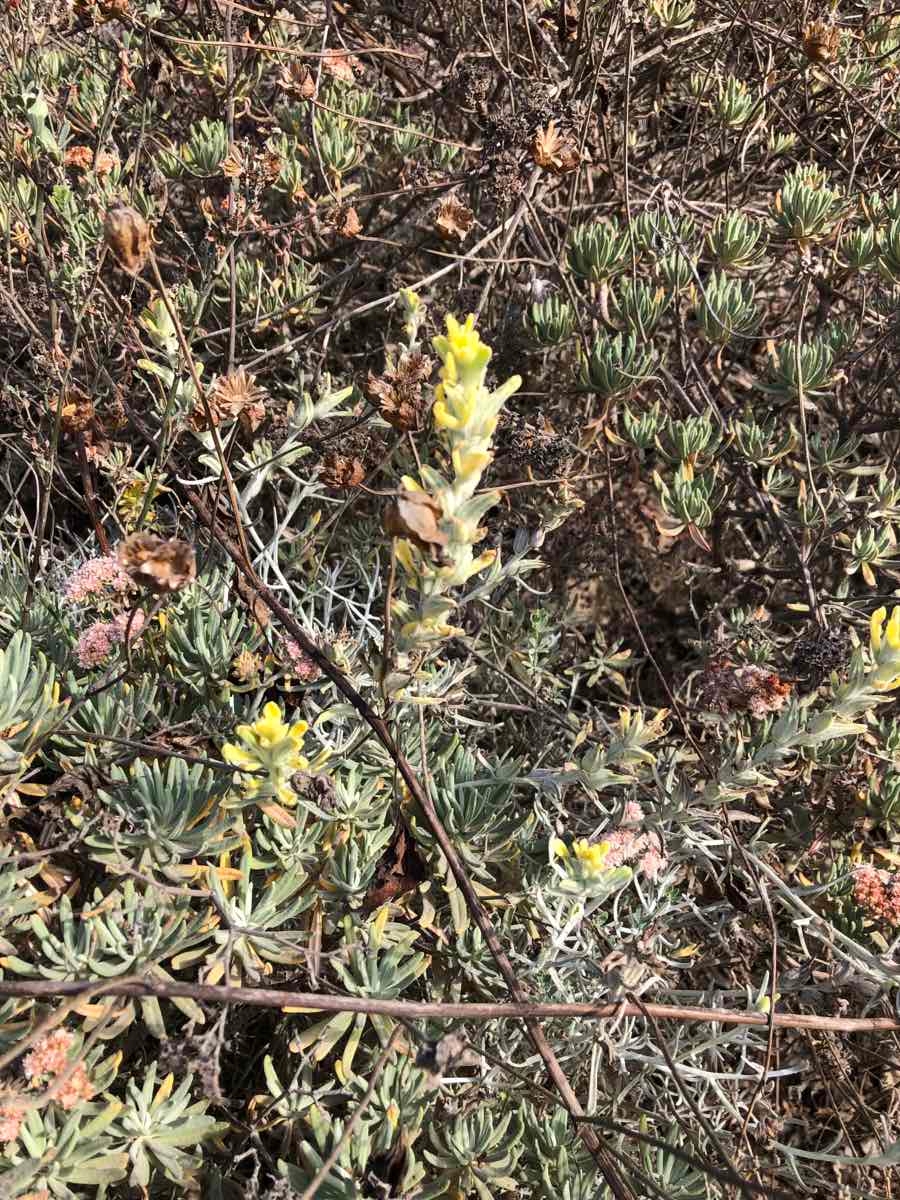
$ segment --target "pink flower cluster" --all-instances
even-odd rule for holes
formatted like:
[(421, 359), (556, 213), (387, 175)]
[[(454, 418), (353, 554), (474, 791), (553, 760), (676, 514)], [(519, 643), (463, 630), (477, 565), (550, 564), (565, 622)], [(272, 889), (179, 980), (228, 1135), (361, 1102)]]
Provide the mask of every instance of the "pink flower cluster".
[(286, 637), (281, 640), (281, 651), (284, 665), (302, 682), (311, 682), (319, 678), (321, 672), (319, 667), (294, 638)]
[(104, 555), (87, 560), (74, 571), (63, 589), (63, 596), (66, 603), (75, 604), (104, 593), (108, 590), (114, 593), (123, 593), (131, 589), (131, 582), (115, 555)]
[[(91, 1099), (94, 1093), (85, 1064), (81, 1062), (73, 1063), (70, 1057), (75, 1041), (75, 1035), (67, 1029), (59, 1028), (41, 1038), (23, 1060), (23, 1072), (29, 1086), (34, 1087), (46, 1083), (52, 1088), (52, 1097), (68, 1112), (82, 1101)], [(14, 1142), (19, 1135), (29, 1102), (10, 1088), (0, 1099), (0, 1142)], [(59, 1083), (62, 1076), (68, 1076)]]
[(96, 621), (81, 633), (76, 644), (76, 655), (79, 665), (84, 668), (92, 668), (100, 665), (108, 658), (114, 647), (123, 642), (127, 629), (132, 640), (141, 630), (145, 622), (145, 616), (142, 610), (137, 610), (134, 614), (129, 628), (129, 613), (120, 613), (110, 621)]
[(891, 926), (900, 926), (900, 873), (893, 874), (868, 866), (860, 867), (854, 874), (853, 893), (854, 901), (871, 915)]
[(7, 1143), (17, 1140), (24, 1117), (24, 1102), (16, 1098), (14, 1087), (4, 1088), (0, 1098), (0, 1143)]
[[(38, 1042), (35, 1047), (25, 1058), (23, 1064), (24, 1073), (29, 1083), (44, 1077), (57, 1078), (67, 1072), (70, 1066), (70, 1053), (76, 1038), (69, 1030), (60, 1028), (49, 1034)], [(53, 1090), (53, 1097), (65, 1110), (70, 1110), (83, 1100), (90, 1100), (94, 1093), (84, 1063), (79, 1062), (59, 1088)]]
[(644, 822), (644, 814), (640, 804), (630, 800), (625, 806), (622, 825), (603, 835), (603, 841), (609, 845), (609, 850), (604, 860), (604, 866), (615, 867), (636, 861), (636, 870), (651, 880), (655, 880), (664, 868), (667, 862), (659, 836), (654, 831), (640, 832), (638, 827)]

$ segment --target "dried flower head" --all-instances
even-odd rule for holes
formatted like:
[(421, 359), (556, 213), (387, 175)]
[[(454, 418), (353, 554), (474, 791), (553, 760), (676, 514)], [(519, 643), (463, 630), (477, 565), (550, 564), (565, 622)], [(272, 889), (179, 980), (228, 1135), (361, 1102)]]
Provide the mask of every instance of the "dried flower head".
[(262, 662), (260, 656), (245, 648), (235, 658), (232, 663), (232, 674), (238, 681), (245, 683), (257, 678), (262, 670)]
[(63, 159), (64, 165), (79, 170), (89, 170), (93, 164), (94, 157), (93, 152), (90, 147), (83, 145), (75, 145), (67, 148), (64, 154)]
[(28, 1102), (22, 1095), (23, 1088), (15, 1080), (0, 1085), (0, 1143), (10, 1143), (17, 1139), (23, 1123)]
[(847, 660), (851, 647), (850, 637), (845, 629), (823, 629), (817, 624), (813, 624), (811, 628), (797, 639), (792, 650), (792, 664), (798, 672), (808, 678), (813, 686), (817, 686), (835, 670), (840, 668)]
[(196, 564), (193, 546), (177, 538), (164, 539), (146, 532), (138, 532), (130, 535), (117, 547), (118, 560), (132, 581), (156, 594), (164, 594), (176, 592), (193, 581), (196, 576)]
[(336, 208), (331, 214), (330, 222), (335, 231), (339, 236), (350, 239), (358, 236), (362, 230), (362, 225), (355, 207), (344, 205)]
[(644, 813), (639, 803), (630, 800), (625, 806), (622, 825), (603, 835), (607, 847), (606, 866), (611, 868), (628, 863), (635, 863), (637, 871), (650, 880), (655, 880), (667, 862), (659, 836), (653, 831), (641, 832), (639, 827), (644, 821)]
[(355, 81), (355, 71), (361, 67), (359, 59), (352, 55), (333, 49), (327, 49), (322, 56), (322, 67), (325, 72), (344, 82), (351, 83)]
[(93, 403), (89, 397), (74, 387), (67, 387), (59, 398), (58, 403), (62, 405), (61, 424), (63, 431), (69, 434), (82, 433), (88, 430), (93, 424), (96, 416)]
[(53, 1097), (65, 1110), (70, 1110), (82, 1101), (91, 1099), (95, 1093), (83, 1061), (71, 1066), (72, 1050), (75, 1044), (75, 1035), (65, 1028), (58, 1028), (40, 1040), (23, 1061), (23, 1072), (29, 1081), (47, 1081), (65, 1075), (67, 1076), (59, 1086), (53, 1089)]
[(232, 144), (229, 148), (228, 152), (222, 161), (221, 168), (222, 173), (226, 178), (233, 179), (239, 178), (243, 173), (245, 168), (244, 159), (240, 149), (237, 145)]
[(853, 890), (853, 900), (876, 919), (892, 927), (900, 925), (900, 874), (881, 871), (871, 866), (863, 866), (854, 873)]
[(770, 712), (777, 712), (784, 706), (791, 692), (791, 685), (780, 679), (778, 675), (753, 664), (739, 666), (725, 659), (720, 658), (709, 661), (702, 678), (698, 700), (708, 710), (723, 714), (747, 712), (760, 719)]
[(366, 474), (364, 465), (358, 458), (344, 455), (334, 451), (329, 451), (324, 457), (321, 464), (319, 477), (324, 486), (337, 490), (344, 490), (358, 486), (364, 481)]
[(75, 1107), (83, 1101), (91, 1100), (95, 1093), (84, 1063), (79, 1063), (68, 1077), (58, 1088), (54, 1089), (53, 1098), (67, 1111)]
[[(242, 366), (227, 374), (213, 379), (207, 397), (210, 412), (216, 425), (237, 419), (248, 432), (255, 432), (265, 417), (266, 391), (256, 384), (256, 376), (250, 373)], [(192, 415), (192, 423), (196, 429), (205, 429), (209, 423), (203, 406), (196, 406)]]
[(148, 223), (137, 210), (121, 201), (114, 201), (107, 210), (104, 221), (104, 238), (107, 245), (123, 268), (130, 273), (137, 274), (143, 269), (150, 251), (150, 233)]
[(46, 1076), (60, 1075), (68, 1065), (70, 1052), (75, 1043), (75, 1036), (69, 1029), (57, 1028), (39, 1040), (23, 1060), (23, 1072), (29, 1081)]
[(431, 403), (423, 396), (423, 383), (429, 379), (433, 369), (433, 361), (418, 351), (403, 353), (395, 367), (388, 367), (381, 377), (369, 373), (366, 389), (368, 395), (377, 404), (381, 417), (400, 432), (420, 430)]
[(458, 200), (455, 196), (449, 196), (441, 204), (435, 219), (435, 228), (438, 234), (445, 240), (455, 240), (461, 242), (466, 238), (474, 223), (474, 215), (471, 209)]
[(297, 59), (292, 59), (280, 72), (279, 81), (283, 89), (289, 93), (304, 99), (310, 99), (316, 95), (316, 86), (314, 73), (307, 66)]
[(545, 128), (539, 128), (535, 134), (532, 146), (532, 155), (536, 165), (555, 174), (560, 175), (572, 172), (580, 165), (581, 156), (574, 140), (570, 135), (561, 133), (552, 118)]
[(821, 20), (815, 20), (804, 28), (802, 38), (802, 47), (805, 55), (810, 61), (818, 63), (828, 63), (834, 61), (837, 57), (840, 47), (842, 32), (839, 26), (829, 24)]
[(101, 150), (95, 155), (94, 164), (94, 170), (98, 177), (103, 177), (119, 167), (120, 161), (117, 154)]

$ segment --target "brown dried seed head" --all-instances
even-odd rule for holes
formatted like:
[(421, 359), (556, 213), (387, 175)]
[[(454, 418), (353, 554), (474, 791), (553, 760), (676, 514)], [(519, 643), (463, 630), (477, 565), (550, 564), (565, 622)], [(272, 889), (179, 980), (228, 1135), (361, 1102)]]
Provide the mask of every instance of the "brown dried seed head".
[(324, 52), (321, 62), (323, 70), (336, 78), (348, 83), (353, 83), (355, 78), (355, 71), (361, 67), (360, 60), (354, 56), (334, 49), (329, 49)]
[(194, 548), (189, 544), (177, 538), (165, 539), (146, 532), (138, 532), (130, 535), (118, 546), (117, 555), (121, 566), (135, 583), (156, 594), (164, 594), (176, 592), (193, 581), (197, 575)]
[(532, 154), (535, 164), (557, 175), (568, 173), (575, 170), (581, 162), (581, 156), (573, 139), (568, 134), (562, 134), (556, 126), (555, 121), (551, 119), (545, 128), (539, 128), (534, 137), (532, 148)]
[(280, 79), (281, 86), (287, 91), (304, 99), (310, 99), (316, 95), (316, 84), (314, 75), (306, 65), (294, 60), (282, 68)]
[(810, 61), (821, 63), (827, 63), (835, 60), (839, 51), (842, 33), (839, 26), (830, 25), (820, 20), (816, 20), (807, 25), (803, 30), (802, 47), (805, 54)]
[(61, 417), (62, 429), (69, 434), (85, 432), (93, 423), (95, 416), (94, 406), (90, 398), (76, 388), (70, 386), (64, 390), (58, 401), (62, 408)]
[(66, 149), (63, 158), (65, 166), (80, 170), (89, 170), (93, 164), (94, 156), (92, 149), (85, 145), (73, 145)]
[(444, 240), (454, 240), (463, 241), (468, 234), (474, 222), (474, 215), (472, 211), (452, 195), (443, 201), (438, 211), (435, 221), (435, 229)]
[[(256, 377), (242, 366), (223, 376), (216, 376), (211, 383), (207, 397), (209, 408), (214, 424), (238, 419), (248, 432), (253, 432), (258, 428), (265, 416), (266, 390), (256, 384)], [(191, 424), (198, 429), (206, 429), (209, 423), (206, 409), (198, 403), (191, 416)]]
[(130, 273), (137, 274), (143, 269), (150, 251), (150, 231), (146, 221), (137, 210), (117, 200), (108, 208), (104, 222), (104, 240), (122, 267)]
[(356, 238), (362, 230), (362, 225), (356, 209), (351, 206), (339, 206), (333, 213), (331, 219), (332, 226), (341, 237), (350, 238)]
[(791, 694), (791, 684), (783, 680), (776, 674), (754, 664), (738, 665), (721, 656), (708, 663), (701, 677), (697, 701), (707, 710), (725, 714), (740, 712), (748, 712), (759, 720), (768, 713), (781, 711)]
[(377, 404), (381, 417), (400, 432), (422, 429), (423, 419), (431, 402), (423, 395), (422, 385), (431, 375), (433, 364), (431, 360), (417, 351), (402, 353), (396, 366), (389, 366), (380, 378), (369, 372), (366, 388), (367, 394)]
[(363, 463), (357, 458), (344, 455), (331, 451), (325, 455), (320, 467), (320, 480), (326, 487), (338, 490), (343, 490), (358, 486), (364, 481), (366, 472)]
[(232, 672), (236, 679), (245, 683), (257, 677), (262, 669), (262, 661), (258, 655), (244, 648), (235, 658), (232, 663)]

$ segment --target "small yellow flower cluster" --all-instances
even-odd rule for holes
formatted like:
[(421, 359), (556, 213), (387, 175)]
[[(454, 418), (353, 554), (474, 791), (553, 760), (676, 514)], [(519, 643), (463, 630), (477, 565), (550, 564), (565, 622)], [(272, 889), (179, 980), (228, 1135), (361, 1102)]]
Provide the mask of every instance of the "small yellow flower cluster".
[(870, 622), (870, 647), (875, 666), (868, 679), (878, 691), (890, 691), (900, 686), (900, 606), (895, 606), (888, 620), (886, 607), (881, 607), (873, 613)]
[(492, 460), (491, 443), (503, 403), (520, 387), (521, 379), (516, 375), (492, 392), (486, 386), (486, 372), (492, 354), (475, 329), (474, 315), (461, 323), (448, 314), (446, 335), (435, 337), (433, 345), (442, 361), (440, 382), (435, 390), (433, 420), (448, 450), (454, 473), (451, 481), (429, 466), (421, 468), (422, 485), (407, 477), (402, 481), (407, 490), (428, 490), (441, 508), (440, 528), (448, 539), (440, 562), (431, 561), (413, 542), (402, 538), (397, 544), (397, 558), (420, 593), (416, 614), (403, 623), (399, 640), (401, 650), (436, 641), (459, 632), (446, 621), (456, 602), (447, 594), (492, 563), (497, 555), (492, 549), (475, 556), (473, 548), (485, 535), (479, 521), (500, 497), (494, 492), (476, 495), (484, 472)]
[(550, 844), (551, 859), (558, 859), (575, 867), (584, 878), (597, 878), (607, 872), (605, 861), (610, 849), (609, 842), (590, 842), (585, 839), (578, 839), (572, 842), (571, 851), (561, 839), (553, 838)]
[(259, 801), (276, 800), (283, 805), (294, 806), (298, 800), (289, 779), (296, 771), (307, 770), (310, 761), (301, 753), (308, 728), (307, 722), (302, 720), (289, 726), (284, 720), (279, 705), (270, 701), (264, 706), (262, 716), (251, 725), (245, 724), (237, 726), (235, 733), (243, 744), (227, 743), (222, 748), (223, 758), (240, 772), (240, 784), (245, 798)]

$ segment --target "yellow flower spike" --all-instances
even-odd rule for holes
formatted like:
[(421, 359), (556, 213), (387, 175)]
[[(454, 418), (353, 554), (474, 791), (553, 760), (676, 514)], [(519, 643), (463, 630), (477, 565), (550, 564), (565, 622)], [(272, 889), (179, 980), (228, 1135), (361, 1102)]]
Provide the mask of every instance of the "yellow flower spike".
[(550, 839), (549, 848), (551, 858), (567, 859), (569, 856), (569, 851), (566, 845), (560, 838), (555, 837)]
[(888, 622), (885, 636), (889, 647), (895, 650), (900, 649), (900, 606), (895, 606)]
[(252, 725), (244, 724), (237, 726), (236, 733), (243, 745), (235, 743), (224, 743), (222, 750), (223, 759), (242, 773), (235, 778), (245, 800), (253, 799), (264, 809), (274, 797), (283, 805), (294, 806), (298, 801), (290, 781), (294, 772), (308, 769), (309, 761), (301, 752), (308, 724), (304, 719), (288, 726), (278, 704), (270, 701), (264, 708), (261, 716)]
[[(222, 752), (224, 760), (231, 765), (240, 768), (254, 769), (255, 760), (251, 754), (241, 747), (234, 743), (225, 743), (222, 748)], [(237, 727), (239, 732), (241, 727)]]
[(887, 614), (886, 608), (882, 606), (873, 612), (870, 621), (870, 644), (873, 654), (877, 653), (880, 649), (882, 644), (882, 633)]
[[(511, 378), (491, 392), (486, 385), (487, 366), (493, 353), (475, 329), (476, 318), (471, 314), (462, 322), (448, 313), (445, 333), (433, 338), (433, 346), (442, 362), (439, 383), (435, 386), (432, 420), (453, 466), (453, 478), (445, 482), (439, 475), (439, 488), (433, 482), (434, 471), (424, 473), (428, 492), (439, 492), (447, 541), (440, 561), (433, 561), (407, 546), (398, 547), (398, 559), (419, 596), (415, 605), (406, 601), (397, 612), (407, 618), (399, 630), (398, 647), (404, 651), (418, 644), (431, 645), (459, 632), (445, 620), (445, 612), (453, 608), (452, 591), (495, 559), (493, 551), (477, 557), (473, 549), (488, 533), (477, 520), (497, 499), (489, 495), (472, 504), (485, 470), (492, 462), (491, 443), (503, 402), (521, 385), (518, 377)], [(472, 505), (473, 517), (465, 516), (465, 505)]]

